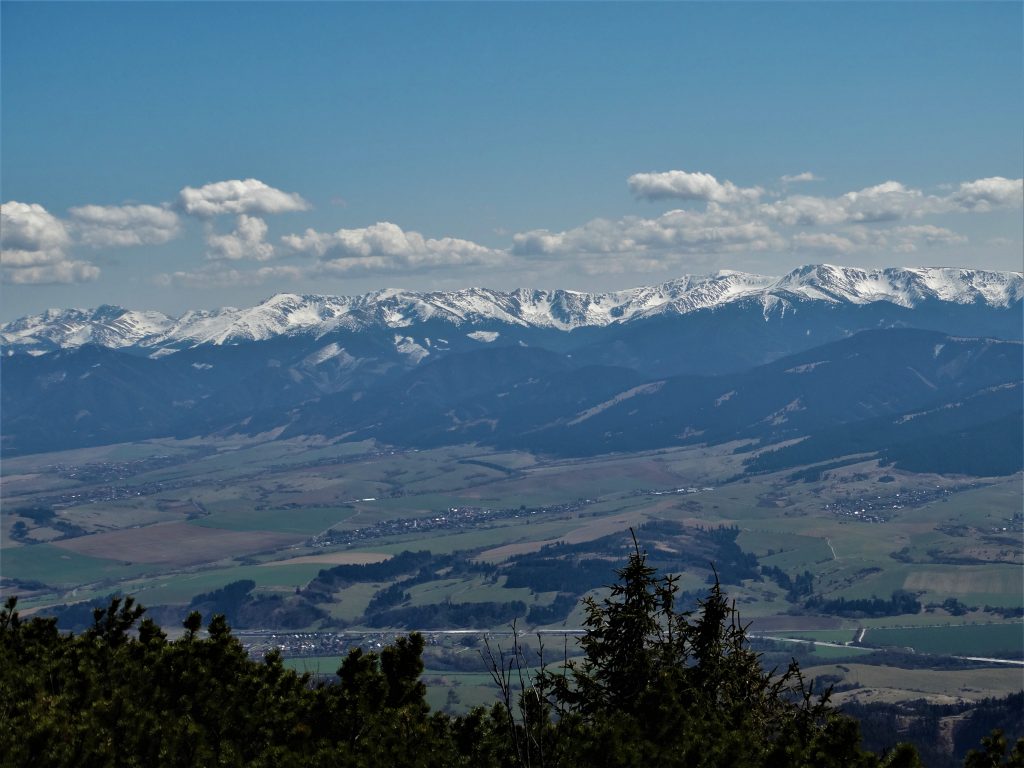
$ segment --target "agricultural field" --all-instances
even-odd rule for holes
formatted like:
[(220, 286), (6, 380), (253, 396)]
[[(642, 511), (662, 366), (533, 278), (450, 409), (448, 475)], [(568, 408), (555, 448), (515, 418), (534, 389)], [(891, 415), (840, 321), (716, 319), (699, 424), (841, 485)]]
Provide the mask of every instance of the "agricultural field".
[[(402, 451), (374, 444), (305, 440), (265, 442), (232, 438), (220, 440), (163, 440), (12, 458), (3, 465), (0, 565), (4, 594), (18, 594), (22, 611), (46, 613), (123, 592), (169, 617), (182, 614), (202, 595), (209, 611), (225, 586), (244, 581), (247, 590), (236, 619), (257, 631), (261, 606), (269, 606), (266, 630), (365, 631), (394, 620), (394, 630), (461, 628), (483, 633), (509, 624), (574, 631), (583, 625), (582, 596), (601, 597), (631, 545), (631, 527), (657, 567), (675, 575), (684, 599), (694, 602), (707, 587), (713, 563), (754, 634), (820, 643), (809, 652), (822, 663), (884, 648), (913, 648), (918, 654), (1005, 656), (1010, 660), (1024, 656), (1020, 477), (978, 479), (902, 473), (868, 460), (821, 473), (743, 475), (743, 444), (553, 461), (527, 453), (491, 451), (474, 446)], [(479, 698), (482, 685), (468, 670), (434, 670), (462, 702)], [(392, 573), (386, 563), (425, 550), (431, 558)], [(908, 614), (893, 595), (905, 595), (919, 606)]]
[(1022, 689), (1021, 674), (1008, 674), (1006, 669), (990, 668), (955, 670), (904, 669), (854, 663), (841, 663), (810, 667), (803, 671), (807, 676), (835, 681), (845, 688), (833, 694), (832, 701), (839, 705), (851, 700), (862, 703), (898, 701), (908, 699), (924, 699), (936, 703), (952, 703), (1006, 696)]

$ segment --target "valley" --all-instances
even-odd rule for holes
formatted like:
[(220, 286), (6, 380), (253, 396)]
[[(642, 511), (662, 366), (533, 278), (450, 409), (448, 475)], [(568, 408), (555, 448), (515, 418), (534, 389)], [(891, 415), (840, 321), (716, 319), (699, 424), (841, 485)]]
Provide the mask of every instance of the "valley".
[[(677, 574), (684, 599), (695, 600), (707, 586), (711, 562), (769, 656), (797, 655), (811, 671), (833, 675), (846, 658), (853, 699), (974, 699), (1019, 689), (1020, 671), (984, 678), (1002, 683), (978, 686), (922, 684), (920, 666), (958, 664), (953, 657), (997, 657), (1021, 663), (1022, 633), (1020, 475), (986, 478), (908, 473), (855, 457), (830, 470), (743, 474), (748, 445), (735, 443), (565, 460), (467, 445), (421, 450), (395, 450), (369, 441), (353, 443), (309, 439), (266, 442), (237, 437), (214, 440), (158, 440), (7, 459), (3, 465), (4, 593), (18, 593), (25, 613), (57, 611), (67, 622), (90, 621), (91, 607), (113, 593), (132, 594), (167, 626), (175, 626), (191, 607), (214, 606), (201, 598), (243, 581), (248, 588), (233, 623), (255, 650), (278, 644), (300, 665), (318, 665), (353, 644), (377, 642), (411, 630), (426, 631), (436, 647), (474, 648), (482, 637), (516, 628), (574, 635), (583, 622), (579, 598), (600, 595), (630, 546), (630, 527), (657, 567)], [(864, 664), (883, 664), (889, 671), (884, 693), (861, 672)], [(896, 594), (906, 594), (916, 606), (911, 614), (888, 606)], [(417, 562), (401, 567), (399, 553), (425, 552)], [(803, 573), (803, 593), (792, 581)]]

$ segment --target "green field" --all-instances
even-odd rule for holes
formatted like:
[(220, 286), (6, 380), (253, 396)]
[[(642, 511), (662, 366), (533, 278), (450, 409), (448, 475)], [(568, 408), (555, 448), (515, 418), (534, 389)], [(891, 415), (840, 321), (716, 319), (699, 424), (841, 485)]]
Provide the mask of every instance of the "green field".
[(312, 656), (308, 657), (293, 657), (284, 659), (283, 663), (286, 668), (294, 670), (300, 673), (309, 673), (315, 675), (334, 675), (344, 660), (344, 656)]
[(818, 645), (812, 646), (812, 654), (815, 658), (824, 660), (855, 657), (872, 653), (872, 649), (868, 649), (853, 647), (838, 647)]
[(844, 643), (853, 641), (856, 633), (854, 629), (844, 629), (830, 630), (825, 629), (821, 630), (798, 630), (770, 633), (771, 636), (783, 637), (791, 639), (806, 640), (812, 641), (814, 640), (833, 643)]
[(1021, 659), (1024, 654), (1024, 622), (1009, 623), (901, 628), (881, 628), (868, 630), (864, 639), (867, 644), (877, 646), (909, 647), (921, 653), (991, 656), (1008, 652), (1015, 654), (1009, 657)]
[(517, 600), (530, 604), (536, 602), (547, 604), (554, 595), (536, 595), (527, 588), (507, 589), (500, 583), (488, 583), (482, 576), (468, 579), (442, 579), (411, 587), (409, 591), (410, 597), (409, 604), (414, 606), (450, 602), (454, 603), (469, 602), (503, 602)]
[(350, 508), (330, 507), (312, 507), (297, 509), (254, 509), (223, 503), (212, 510), (210, 516), (193, 520), (194, 524), (214, 528), (243, 531), (257, 530), (307, 534), (311, 535), (319, 533), (342, 523), (355, 514), (355, 510)]
[(325, 566), (313, 563), (278, 566), (238, 566), (227, 568), (204, 570), (188, 573), (179, 573), (160, 578), (134, 582), (125, 586), (144, 605), (188, 602), (194, 595), (218, 589), (233, 581), (248, 579), (255, 581), (257, 589), (263, 589), (292, 591), (297, 587), (303, 587)]
[(67, 588), (98, 582), (113, 583), (153, 568), (142, 564), (127, 564), (115, 560), (90, 557), (45, 544), (21, 547), (6, 547), (0, 550), (0, 571), (3, 575), (21, 579), (39, 581), (56, 587)]
[(854, 663), (842, 663), (808, 667), (802, 671), (809, 680), (824, 675), (840, 679), (843, 684), (853, 684), (858, 688), (833, 695), (832, 701), (839, 704), (848, 699), (864, 701), (895, 701), (920, 698), (941, 702), (950, 702), (958, 700), (979, 700), (985, 698), (1006, 696), (1022, 689), (1021, 671), (997, 667), (961, 670), (904, 669), (890, 666), (878, 666)]
[[(433, 711), (449, 709), (459, 713), (478, 706), (489, 707), (498, 700), (498, 690), (490, 674), (484, 671), (481, 661), (481, 671), (476, 673), (455, 671), (425, 669), (422, 678), (427, 687), (427, 701)], [(335, 674), (343, 660), (342, 656), (315, 656), (311, 657), (295, 657), (283, 659), (286, 668), (302, 673), (331, 676)]]

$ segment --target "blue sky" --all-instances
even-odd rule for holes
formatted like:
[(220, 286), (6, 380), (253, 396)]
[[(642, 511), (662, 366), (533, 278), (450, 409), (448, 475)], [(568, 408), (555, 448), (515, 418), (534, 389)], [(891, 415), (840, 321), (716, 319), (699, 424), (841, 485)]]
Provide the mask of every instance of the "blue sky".
[(1021, 3), (682, 3), (674, 4), (2, 3), (3, 320), (52, 306), (114, 304), (176, 312), (191, 307), (249, 304), (279, 291), (353, 294), (386, 286), (426, 289), (479, 285), (607, 289), (732, 268), (777, 275), (810, 261), (866, 266), (937, 265), (1021, 270), (1024, 101)]

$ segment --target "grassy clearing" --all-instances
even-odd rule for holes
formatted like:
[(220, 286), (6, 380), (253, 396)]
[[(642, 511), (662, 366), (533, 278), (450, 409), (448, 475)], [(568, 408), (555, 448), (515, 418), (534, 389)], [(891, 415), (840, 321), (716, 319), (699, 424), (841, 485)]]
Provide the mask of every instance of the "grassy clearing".
[(365, 583), (359, 583), (334, 593), (334, 602), (322, 606), (327, 610), (332, 617), (348, 622), (354, 622), (365, 613), (367, 607), (374, 594), (391, 582), (369, 582)]
[(825, 539), (813, 537), (754, 530), (743, 532), (738, 543), (745, 548), (751, 546), (753, 551), (771, 549), (775, 547), (765, 547), (760, 541), (761, 536), (775, 544), (781, 536), (786, 542), (773, 554), (760, 558), (764, 564), (778, 567), (789, 573), (799, 573), (806, 569), (816, 570), (818, 565), (833, 560), (833, 555)]
[(536, 595), (527, 588), (503, 588), (504, 577), (497, 583), (489, 583), (483, 576), (464, 579), (444, 579), (414, 586), (409, 589), (410, 605), (416, 606), (449, 602), (458, 603), (503, 602), (518, 600), (530, 604), (549, 604), (555, 595), (544, 593)]

